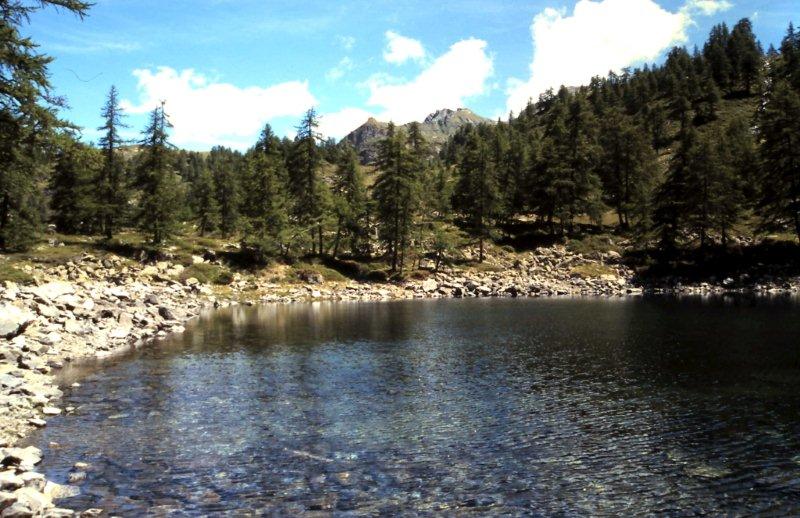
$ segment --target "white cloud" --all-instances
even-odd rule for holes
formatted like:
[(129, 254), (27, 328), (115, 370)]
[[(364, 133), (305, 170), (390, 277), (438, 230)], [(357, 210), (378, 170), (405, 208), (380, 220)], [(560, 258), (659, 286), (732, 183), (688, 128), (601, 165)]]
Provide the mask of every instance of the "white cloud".
[(682, 11), (689, 13), (696, 12), (703, 15), (708, 16), (730, 9), (732, 7), (732, 3), (726, 0), (687, 0), (682, 9)]
[(383, 56), (386, 61), (393, 64), (401, 64), (409, 60), (422, 61), (426, 54), (423, 46), (420, 41), (403, 36), (393, 31), (387, 31), (385, 34), (387, 41), (387, 45), (384, 51)]
[(349, 51), (354, 48), (356, 42), (356, 38), (352, 36), (337, 36), (337, 40), (344, 50)]
[(138, 79), (139, 103), (124, 100), (121, 104), (129, 113), (145, 113), (153, 109), (162, 100), (166, 100), (166, 110), (174, 127), (171, 139), (176, 145), (199, 148), (222, 144), (244, 149), (252, 144), (257, 133), (268, 120), (284, 116), (298, 116), (317, 102), (310, 92), (307, 81), (289, 81), (264, 88), (255, 86), (242, 88), (228, 83), (212, 82), (205, 76), (189, 68), (179, 72), (169, 67), (160, 67), (156, 70), (138, 69), (132, 73)]
[(338, 80), (342, 78), (346, 73), (350, 71), (354, 68), (354, 64), (351, 58), (345, 55), (336, 66), (327, 71), (325, 76), (327, 80), (333, 82)]
[(365, 83), (370, 92), (367, 104), (383, 109), (377, 117), (381, 120), (391, 120), (400, 124), (415, 120), (420, 120), (437, 109), (462, 107), (467, 98), (486, 93), (489, 88), (487, 81), (493, 73), (493, 59), (486, 51), (487, 43), (482, 40), (471, 38), (454, 43), (447, 52), (436, 59), (416, 77), (409, 81), (398, 81), (383, 75), (374, 76)]
[(325, 114), (320, 117), (320, 121), (319, 132), (324, 136), (340, 139), (365, 122), (373, 114), (360, 108), (345, 108), (339, 111)]
[(711, 15), (732, 6), (727, 0), (690, 0), (677, 12), (666, 11), (652, 0), (579, 0), (570, 16), (566, 11), (548, 8), (534, 17), (531, 27), (534, 49), (530, 78), (526, 81), (515, 79), (509, 80), (507, 108), (517, 112), (531, 99), (536, 100), (548, 87), (556, 89), (561, 85), (575, 86), (587, 83), (592, 76), (606, 74), (611, 70), (618, 71), (626, 66), (656, 59), (666, 49), (687, 40), (686, 30), (692, 23), (692, 15)]

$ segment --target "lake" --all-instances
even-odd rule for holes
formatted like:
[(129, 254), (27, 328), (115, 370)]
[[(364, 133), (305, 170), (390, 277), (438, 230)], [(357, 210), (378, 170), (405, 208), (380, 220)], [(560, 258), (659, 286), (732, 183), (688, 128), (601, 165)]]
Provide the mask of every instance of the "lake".
[(42, 472), (55, 481), (66, 482), (75, 461), (91, 464), (79, 495), (58, 504), (79, 509), (97, 506), (121, 515), (261, 514), (376, 515), (582, 515), (799, 513), (800, 509), (800, 304), (787, 298), (625, 298), (621, 299), (457, 300), (277, 305), (221, 310), (200, 319), (184, 334), (98, 366), (77, 367), (63, 373), (65, 384), (79, 378), (81, 386), (67, 390), (62, 406), (76, 406), (74, 415), (54, 418), (28, 441), (45, 450)]

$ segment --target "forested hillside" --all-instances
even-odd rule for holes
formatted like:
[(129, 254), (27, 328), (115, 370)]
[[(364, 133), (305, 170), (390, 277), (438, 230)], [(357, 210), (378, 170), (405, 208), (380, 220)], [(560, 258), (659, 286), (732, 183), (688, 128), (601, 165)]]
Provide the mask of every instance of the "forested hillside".
[[(400, 129), (390, 123), (377, 147), (376, 168), (367, 175), (350, 143), (324, 141), (317, 131), (318, 117), (312, 108), (299, 123), (295, 139), (278, 138), (268, 124), (255, 144), (244, 153), (217, 146), (208, 153), (184, 152), (170, 145), (168, 105), (155, 108), (137, 143), (120, 138), (126, 119), (113, 86), (104, 105), (97, 108), (104, 121), (98, 143), (86, 143), (68, 124), (56, 118), (60, 100), (49, 89), (46, 72), (49, 59), (17, 31), (29, 12), (11, 5), (6, 10), (2, 47), (17, 57), (2, 69), (0, 212), (0, 250), (20, 251), (36, 243), (49, 222), (59, 233), (96, 235), (110, 243), (122, 229), (138, 228), (157, 249), (182, 232), (217, 236), (239, 244), (242, 256), (251, 261), (289, 260), (309, 254), (360, 259), (383, 258), (391, 272), (402, 271), (424, 256), (439, 263), (461, 257), (462, 246), (476, 244), (482, 262), (486, 243), (500, 239), (513, 243), (521, 235), (567, 237), (589, 232), (613, 232), (644, 250), (675, 251), (748, 242), (774, 232), (800, 239), (800, 38), (791, 25), (780, 46), (763, 51), (746, 18), (732, 27), (715, 26), (702, 49), (673, 48), (665, 63), (592, 79), (588, 86), (550, 91), (504, 122), (465, 125), (433, 156), (418, 123)], [(57, 2), (81, 14), (87, 7), (81, 2)]]

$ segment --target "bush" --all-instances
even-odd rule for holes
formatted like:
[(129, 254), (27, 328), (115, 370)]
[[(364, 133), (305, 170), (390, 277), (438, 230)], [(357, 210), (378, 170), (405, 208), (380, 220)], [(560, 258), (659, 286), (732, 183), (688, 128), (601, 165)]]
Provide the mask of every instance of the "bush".
[(23, 285), (29, 284), (33, 284), (33, 278), (25, 272), (11, 265), (4, 261), (0, 262), (0, 283), (8, 281)]
[(221, 266), (207, 263), (202, 263), (198, 264), (194, 264), (185, 268), (179, 277), (184, 281), (189, 278), (196, 278), (202, 283), (210, 284), (225, 285), (230, 284), (233, 280), (233, 274), (227, 269)]
[(367, 273), (366, 278), (368, 281), (377, 282), (384, 282), (382, 283), (388, 282), (390, 276), (388, 272), (384, 270), (372, 270)]
[(579, 253), (586, 256), (605, 253), (610, 251), (621, 252), (620, 248), (615, 243), (612, 236), (605, 234), (599, 234), (597, 235), (590, 235), (586, 236), (581, 239), (570, 239), (567, 243), (567, 249), (575, 253)]
[(585, 279), (590, 278), (598, 278), (604, 275), (615, 275), (616, 272), (611, 268), (605, 265), (597, 263), (589, 263), (576, 266), (571, 270), (571, 275), (580, 277)]
[(292, 266), (292, 269), (289, 274), (289, 279), (291, 280), (303, 282), (311, 276), (321, 275), (324, 281), (345, 281), (348, 279), (337, 271), (317, 262), (298, 262)]

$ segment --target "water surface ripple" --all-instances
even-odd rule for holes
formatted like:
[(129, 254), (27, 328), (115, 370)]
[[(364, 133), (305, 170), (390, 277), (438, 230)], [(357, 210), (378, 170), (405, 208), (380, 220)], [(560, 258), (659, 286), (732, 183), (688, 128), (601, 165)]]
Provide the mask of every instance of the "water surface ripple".
[(31, 440), (45, 449), (44, 471), (55, 480), (65, 481), (77, 460), (91, 464), (79, 496), (60, 502), (74, 508), (100, 507), (121, 515), (295, 514), (344, 515), (601, 515), (798, 514), (800, 502), (800, 306), (789, 301), (693, 299), (557, 300), (480, 300), (373, 303), (325, 303), (231, 309), (202, 320), (185, 334), (93, 370), (66, 374), (81, 377), (81, 387), (68, 390), (64, 404), (77, 406), (75, 415), (54, 419)]

